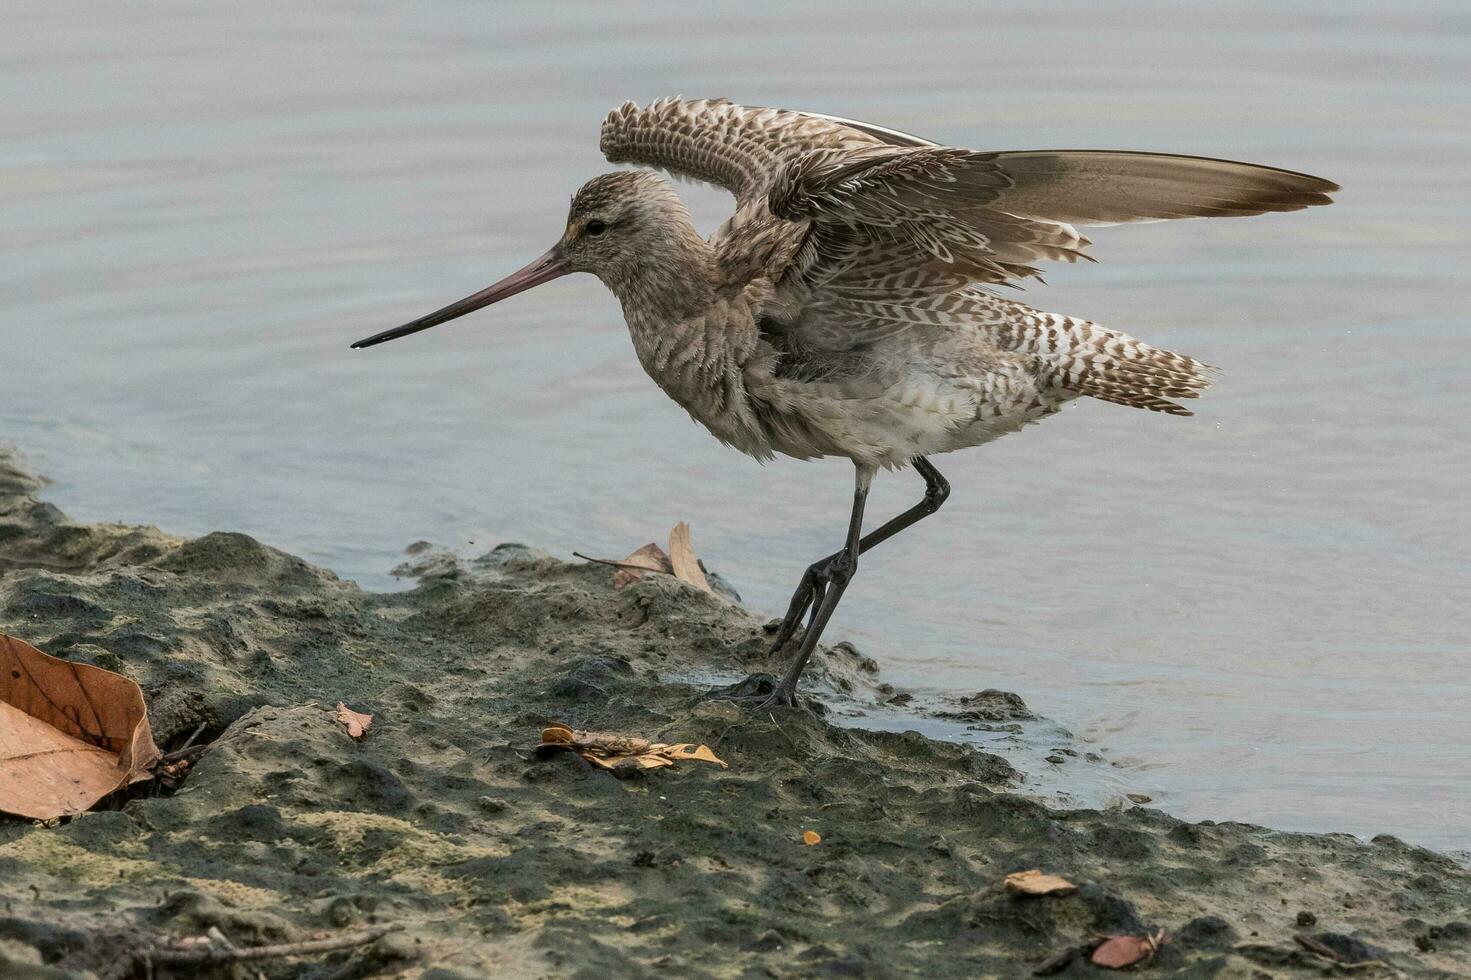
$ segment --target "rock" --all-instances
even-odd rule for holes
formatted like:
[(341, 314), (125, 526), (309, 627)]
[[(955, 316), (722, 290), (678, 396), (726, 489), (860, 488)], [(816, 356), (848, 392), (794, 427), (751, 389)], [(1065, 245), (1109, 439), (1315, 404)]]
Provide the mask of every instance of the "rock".
[(493, 815), (502, 813), (509, 809), (509, 803), (503, 798), (487, 796), (480, 796), (477, 801), (477, 805), (482, 812)]
[(1198, 917), (1189, 921), (1174, 934), (1173, 939), (1178, 945), (1190, 949), (1213, 951), (1224, 951), (1229, 949), (1238, 941), (1238, 935), (1235, 929), (1221, 917), (1211, 915)]
[(1031, 720), (1036, 717), (1027, 707), (1019, 695), (994, 689), (986, 689), (972, 695), (945, 699), (955, 707), (934, 712), (936, 717), (963, 722), (990, 722)]

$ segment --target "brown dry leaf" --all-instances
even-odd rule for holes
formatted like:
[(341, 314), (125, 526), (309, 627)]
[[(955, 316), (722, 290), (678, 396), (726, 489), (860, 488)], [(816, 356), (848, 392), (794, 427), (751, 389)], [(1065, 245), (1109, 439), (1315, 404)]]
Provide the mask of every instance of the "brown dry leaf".
[(355, 740), (361, 740), (371, 726), (373, 719), (373, 715), (355, 711), (346, 707), (345, 703), (339, 702), (337, 706), (336, 720), (346, 728), (348, 734)]
[(814, 831), (810, 830), (803, 831), (803, 843), (808, 846), (813, 846), (821, 843), (822, 839), (821, 835)]
[(609, 566), (615, 569), (613, 584), (616, 589), (621, 589), (642, 577), (647, 572), (656, 572), (669, 575), (675, 574), (668, 555), (656, 544), (651, 542), (638, 549), (623, 560), (612, 560), (593, 557), (574, 551), (574, 556), (593, 563)]
[(1112, 969), (1124, 969), (1152, 959), (1159, 947), (1167, 941), (1165, 934), (1162, 930), (1151, 935), (1138, 936), (1134, 935), (1118, 935), (1105, 937), (1102, 941), (1091, 953), (1090, 960), (1094, 965)]
[(1007, 875), (1004, 881), (1005, 889), (1017, 894), (1038, 896), (1071, 894), (1077, 890), (1077, 885), (1061, 877), (1044, 873), (1036, 868)]
[(673, 574), (679, 579), (708, 593), (712, 590), (699, 564), (692, 547), (689, 523), (681, 521), (672, 529), (669, 539), (669, 556), (673, 569)]
[(0, 632), (0, 811), (34, 819), (46, 820), (82, 812), (104, 796), (124, 786), (148, 778), (161, 754), (153, 740), (141, 688), (126, 677), (94, 666), (67, 662), (47, 655), (20, 640)]
[(621, 589), (642, 577), (647, 570), (671, 575), (675, 574), (671, 559), (656, 543), (650, 542), (635, 551), (622, 561), (617, 563), (613, 579), (614, 589)]

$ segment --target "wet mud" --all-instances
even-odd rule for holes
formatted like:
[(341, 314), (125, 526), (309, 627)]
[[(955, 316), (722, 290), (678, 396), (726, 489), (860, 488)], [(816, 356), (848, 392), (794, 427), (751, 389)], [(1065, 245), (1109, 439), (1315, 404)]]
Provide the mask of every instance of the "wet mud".
[[(526, 547), (506, 544), (469, 563), (419, 547), (403, 571), (418, 581), (409, 591), (378, 595), (242, 534), (220, 532), (187, 541), (152, 528), (76, 524), (44, 501), (44, 488), (13, 459), (0, 453), (0, 628), (55, 655), (120, 671), (143, 685), (160, 747), (176, 748), (198, 729), (209, 748), (174, 792), (143, 786), (52, 827), (0, 816), (0, 977), (142, 977), (148, 944), (217, 929), (237, 945), (289, 942), (393, 923), (403, 928), (357, 948), (304, 958), (191, 968), (154, 965), (154, 976), (301, 977), (1023, 977), (1054, 954), (1100, 934), (1166, 930), (1170, 940), (1140, 972), (1160, 977), (1471, 977), (1471, 873), (1453, 858), (1386, 838), (1287, 833), (1236, 823), (1189, 823), (1123, 800), (1080, 808), (1046, 785), (1044, 757), (1008, 746), (1040, 724), (1017, 696), (994, 691), (923, 706), (883, 682), (873, 661), (844, 643), (823, 650), (810, 691), (825, 710), (752, 713), (705, 695), (711, 680), (765, 669), (770, 626), (735, 602), (656, 575), (615, 592), (608, 568), (562, 561)], [(551, 722), (710, 746), (731, 768), (689, 764), (619, 780), (569, 753), (538, 760), (529, 750)], [(1005, 874), (1034, 867), (1062, 875), (1082, 886), (1068, 897), (1018, 898), (1001, 887)], [(1293, 941), (1299, 932), (1355, 942), (1380, 965), (1339, 964)], [(933, 739), (893, 721), (901, 707), (922, 727), (961, 727), (995, 743)], [(333, 716), (338, 701), (375, 717), (366, 739), (353, 741)], [(1076, 767), (1090, 761), (1057, 725), (1045, 738)], [(1106, 975), (1080, 958), (1060, 967), (1059, 977)]]

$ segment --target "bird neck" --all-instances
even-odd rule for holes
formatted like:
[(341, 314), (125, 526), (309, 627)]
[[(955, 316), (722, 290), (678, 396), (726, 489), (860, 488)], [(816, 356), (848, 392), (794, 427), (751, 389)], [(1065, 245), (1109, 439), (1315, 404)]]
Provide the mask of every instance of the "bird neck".
[(668, 232), (603, 277), (605, 283), (618, 298), (631, 328), (636, 321), (647, 324), (679, 322), (703, 316), (713, 304), (716, 279), (716, 261), (713, 249), (696, 231), (687, 218), (682, 217), (668, 223)]
[(745, 383), (745, 367), (755, 348), (755, 332), (750, 311), (742, 299), (718, 293), (719, 267), (713, 249), (690, 228), (678, 247), (656, 249), (643, 256), (637, 272), (611, 286), (622, 302), (634, 349), (644, 370), (664, 391), (721, 440), (765, 459), (771, 450), (755, 421)]

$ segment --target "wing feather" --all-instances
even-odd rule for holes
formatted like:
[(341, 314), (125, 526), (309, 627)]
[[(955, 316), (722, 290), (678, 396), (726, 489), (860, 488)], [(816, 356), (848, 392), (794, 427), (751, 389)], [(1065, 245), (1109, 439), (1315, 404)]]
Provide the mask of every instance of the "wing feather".
[(995, 155), (996, 165), (1013, 180), (1013, 186), (996, 205), (1012, 214), (1073, 224), (1092, 225), (1198, 217), (1244, 216), (1296, 210), (1331, 203), (1330, 194), (1340, 189), (1337, 184), (1310, 175), (1258, 165), (1211, 158), (1127, 151), (1081, 150), (1004, 151)]
[(603, 123), (599, 147), (610, 162), (641, 164), (720, 186), (744, 203), (761, 197), (783, 164), (818, 149), (843, 151), (883, 145), (880, 139), (831, 118), (778, 109), (740, 106), (724, 99), (694, 100), (662, 99), (642, 108), (629, 101), (611, 112)]
[[(663, 99), (641, 108), (630, 102), (610, 112), (602, 127), (601, 148), (610, 161), (645, 165), (724, 187), (737, 196), (738, 210), (712, 240), (719, 253), (724, 286), (739, 291), (758, 278), (773, 283), (783, 330), (818, 348), (852, 346), (894, 330), (943, 325), (958, 316), (975, 316), (976, 284), (1010, 284), (1037, 275), (1037, 262), (1079, 260), (1089, 243), (1074, 226), (1291, 211), (1329, 203), (1337, 184), (1302, 173), (1212, 158), (1108, 150), (1042, 150), (991, 152), (945, 147), (912, 135), (855, 120), (712, 100)], [(1125, 381), (1099, 375), (1101, 387)]]
[(961, 273), (972, 282), (1000, 283), (1037, 274), (1033, 262), (1048, 260), (1076, 261), (1087, 243), (1071, 226), (1011, 214), (997, 208), (1015, 183), (996, 163), (996, 153), (932, 146), (928, 147), (879, 147), (858, 151), (816, 150), (783, 167), (769, 192), (768, 207), (777, 218), (810, 224), (806, 246), (796, 257), (810, 262), (810, 269), (799, 270), (815, 282), (859, 277), (865, 264), (882, 277), (907, 267)]

